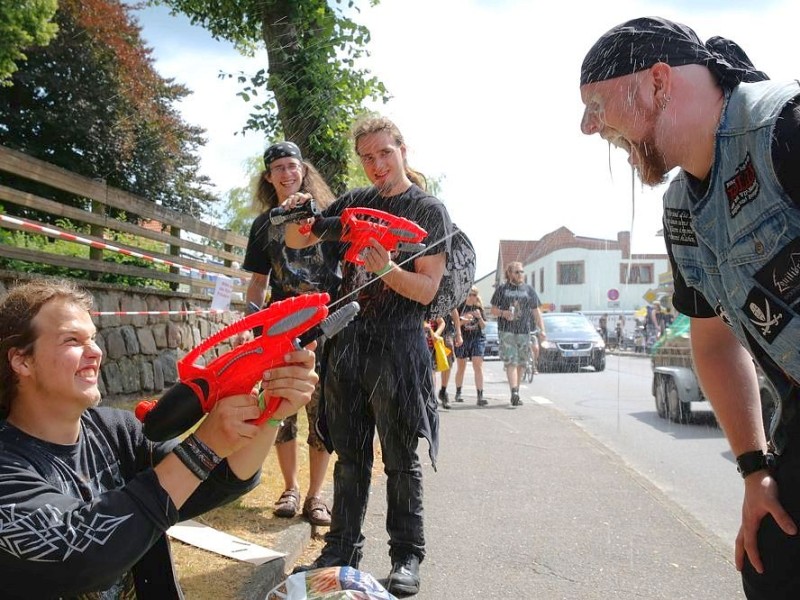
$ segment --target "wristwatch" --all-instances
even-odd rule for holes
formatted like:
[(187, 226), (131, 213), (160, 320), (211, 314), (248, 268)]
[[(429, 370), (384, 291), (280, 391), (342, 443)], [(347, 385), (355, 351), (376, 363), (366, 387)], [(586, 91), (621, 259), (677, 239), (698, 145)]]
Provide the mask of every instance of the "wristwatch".
[(770, 470), (776, 465), (776, 456), (771, 452), (764, 452), (760, 450), (743, 453), (736, 458), (737, 465), (737, 469), (740, 474), (744, 478), (753, 473), (760, 470)]

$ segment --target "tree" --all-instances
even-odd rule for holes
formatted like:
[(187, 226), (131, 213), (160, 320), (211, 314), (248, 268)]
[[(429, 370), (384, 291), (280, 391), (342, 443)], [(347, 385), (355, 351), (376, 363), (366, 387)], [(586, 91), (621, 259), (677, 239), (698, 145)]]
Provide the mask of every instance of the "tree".
[[(266, 45), (269, 67), (249, 76), (239, 74), (242, 98), (254, 103), (254, 111), (243, 129), (263, 131), (270, 138), (284, 137), (297, 143), (304, 155), (316, 165), (335, 193), (343, 192), (347, 184), (350, 126), (366, 99), (387, 101), (386, 87), (366, 70), (357, 68), (356, 62), (367, 54), (366, 47), (370, 38), (369, 31), (346, 16), (342, 8), (334, 8), (325, 0), (155, 0), (187, 15), (193, 23), (202, 25), (216, 38), (225, 38), (245, 50), (262, 41)], [(351, 0), (347, 6), (352, 9), (355, 3)], [(371, 0), (373, 7), (379, 1)]]
[(58, 5), (57, 0), (26, 0), (22, 2), (18, 0), (0, 0), (0, 84), (9, 85), (8, 79), (18, 68), (17, 61), (26, 60), (25, 49), (36, 46), (45, 45), (53, 38), (57, 31), (57, 26), (52, 21)]
[[(201, 129), (184, 123), (173, 105), (189, 93), (186, 88), (160, 77), (154, 69), (149, 49), (144, 47), (139, 29), (119, 0), (62, 0), (55, 18), (60, 31), (47, 47), (29, 50), (27, 59), (11, 79), (12, 87), (0, 88), (0, 143), (88, 177), (104, 180), (110, 185), (198, 217), (215, 198), (207, 189), (208, 179), (199, 175), (199, 159), (194, 152), (204, 141)], [(59, 200), (85, 208), (85, 201), (62, 196)]]

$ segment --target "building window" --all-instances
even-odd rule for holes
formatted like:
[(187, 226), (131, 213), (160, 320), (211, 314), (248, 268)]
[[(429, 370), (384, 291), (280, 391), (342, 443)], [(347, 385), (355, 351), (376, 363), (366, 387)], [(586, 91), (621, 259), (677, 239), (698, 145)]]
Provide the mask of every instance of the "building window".
[(620, 283), (625, 284), (652, 284), (654, 281), (654, 264), (650, 263), (634, 263), (630, 264), (620, 264)]
[(530, 279), (529, 283), (534, 289), (535, 291), (535, 273), (536, 272), (532, 271), (530, 273)]
[(577, 261), (575, 262), (561, 262), (557, 263), (558, 279), (558, 285), (572, 285), (583, 284), (585, 281), (585, 276), (584, 261)]
[(542, 267), (539, 272), (539, 292), (543, 294), (544, 292), (544, 268)]

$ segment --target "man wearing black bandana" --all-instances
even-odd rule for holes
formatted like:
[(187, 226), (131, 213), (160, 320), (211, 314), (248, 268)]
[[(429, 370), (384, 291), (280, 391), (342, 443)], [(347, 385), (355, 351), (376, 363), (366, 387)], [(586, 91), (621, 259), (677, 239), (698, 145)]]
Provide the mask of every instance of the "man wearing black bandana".
[[(742, 524), (736, 540), (736, 563), (748, 598), (800, 598), (800, 538), (796, 522), (800, 515), (800, 420), (797, 409), (800, 374), (800, 222), (800, 156), (797, 149), (800, 138), (799, 82), (774, 82), (754, 67), (743, 50), (732, 41), (717, 36), (703, 43), (691, 28), (662, 18), (637, 18), (612, 28), (597, 41), (584, 58), (579, 87), (585, 108), (581, 128), (586, 135), (596, 134), (629, 152), (629, 161), (646, 185), (661, 184), (673, 168), (680, 167), (664, 196), (664, 233), (675, 279), (674, 308), (692, 318), (692, 350), (697, 374), (736, 457), (745, 484)], [(782, 397), (768, 444), (762, 428), (758, 385), (752, 358), (762, 367)]]

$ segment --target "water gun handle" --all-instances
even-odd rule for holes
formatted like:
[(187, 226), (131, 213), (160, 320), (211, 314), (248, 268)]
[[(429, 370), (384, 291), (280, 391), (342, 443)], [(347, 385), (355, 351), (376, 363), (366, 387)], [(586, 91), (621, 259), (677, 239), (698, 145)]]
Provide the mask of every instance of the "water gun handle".
[[(360, 310), (360, 306), (357, 301), (352, 301), (331, 314), (321, 322), (297, 338), (294, 343), (295, 348), (299, 349), (304, 347), (315, 340), (330, 339), (350, 323)], [(272, 397), (265, 399), (263, 391), (258, 394), (259, 406), (263, 413), (252, 423), (259, 425), (273, 416), (283, 399), (279, 397)]]

